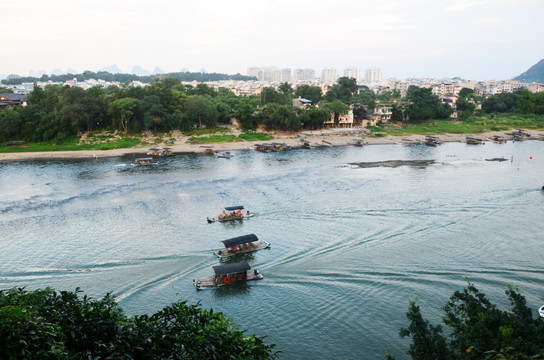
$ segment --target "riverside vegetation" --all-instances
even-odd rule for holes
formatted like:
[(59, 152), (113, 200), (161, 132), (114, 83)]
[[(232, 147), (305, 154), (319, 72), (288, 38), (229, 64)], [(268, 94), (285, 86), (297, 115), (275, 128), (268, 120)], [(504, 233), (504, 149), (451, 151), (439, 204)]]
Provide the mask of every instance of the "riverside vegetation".
[[(127, 316), (109, 293), (97, 301), (85, 296), (79, 297), (80, 290), (58, 292), (50, 288), (28, 291), (20, 289), (0, 290), (0, 357), (4, 359), (80, 359), (84, 358), (101, 359), (277, 359), (280, 352), (274, 351), (275, 345), (265, 343), (264, 338), (254, 334), (247, 336), (223, 313), (201, 309), (199, 304), (189, 305), (183, 301), (179, 301), (151, 315)], [(533, 318), (534, 310), (527, 307), (526, 300), (514, 286), (508, 286), (506, 292), (512, 308), (506, 311), (501, 310), (487, 299), (470, 281), (463, 290), (454, 293), (444, 308), (443, 322), (449, 328), (448, 337), (444, 336), (441, 325), (433, 325), (423, 318), (421, 311), (415, 300), (410, 300), (407, 315), (409, 327), (400, 329), (400, 337), (410, 337), (412, 342), (407, 353), (415, 360), (493, 359), (544, 359), (544, 322), (542, 318)], [(387, 351), (384, 358), (391, 360), (395, 358)]]
[[(281, 84), (277, 90), (271, 87), (264, 88), (259, 96), (237, 96), (228, 89), (215, 89), (203, 83), (193, 86), (181, 84), (179, 79), (168, 77), (164, 79), (156, 79), (147, 87), (120, 86), (94, 87), (86, 90), (76, 87), (48, 85), (43, 89), (36, 87), (28, 96), (29, 106), (0, 110), (0, 151), (99, 150), (126, 147), (144, 146), (142, 132), (150, 132), (168, 140), (168, 136), (175, 128), (198, 143), (209, 142), (232, 142), (243, 138), (224, 133), (220, 125), (231, 123), (232, 118), (243, 131), (251, 132), (242, 136), (254, 137), (257, 127), (273, 131), (292, 131), (321, 129), (332, 113), (336, 124), (340, 116), (352, 106), (356, 125), (367, 117), (367, 112), (379, 105), (392, 106), (391, 128), (380, 122), (375, 130), (382, 134), (398, 135), (413, 134), (470, 133), (475, 134), (490, 130), (502, 131), (520, 127), (534, 129), (544, 129), (544, 93), (531, 94), (528, 90), (499, 94), (483, 99), (467, 88), (462, 89), (457, 102), (458, 120), (449, 119), (454, 110), (427, 89), (411, 86), (403, 99), (398, 91), (376, 94), (365, 86), (357, 86), (355, 79), (343, 77), (324, 94), (318, 86), (301, 85), (294, 89), (287, 83)], [(292, 105), (292, 100), (299, 97), (310, 99), (314, 105), (299, 110)], [(81, 141), (95, 133), (99, 136), (111, 136), (107, 141)], [(269, 140), (272, 136), (260, 134), (257, 140)], [(477, 102), (482, 102), (482, 110), (476, 110)], [(201, 137), (206, 130), (208, 138)]]

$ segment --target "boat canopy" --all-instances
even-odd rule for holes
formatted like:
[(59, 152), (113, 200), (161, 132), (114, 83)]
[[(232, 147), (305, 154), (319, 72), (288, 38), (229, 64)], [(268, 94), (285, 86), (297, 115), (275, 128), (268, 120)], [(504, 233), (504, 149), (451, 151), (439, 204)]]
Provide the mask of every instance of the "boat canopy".
[(135, 160), (136, 162), (143, 161), (151, 161), (154, 159), (150, 157), (146, 157), (144, 158), (138, 158)]
[(241, 210), (245, 209), (244, 208), (243, 206), (232, 206), (228, 207), (223, 208), (228, 211)]
[(240, 263), (236, 263), (214, 266), (213, 267), (214, 271), (216, 275), (232, 274), (237, 273), (242, 273), (246, 271), (251, 269), (248, 263), (246, 262), (242, 262)]
[(221, 241), (224, 245), (227, 248), (242, 244), (258, 241), (259, 240), (255, 234), (247, 234), (249, 235), (244, 235)]

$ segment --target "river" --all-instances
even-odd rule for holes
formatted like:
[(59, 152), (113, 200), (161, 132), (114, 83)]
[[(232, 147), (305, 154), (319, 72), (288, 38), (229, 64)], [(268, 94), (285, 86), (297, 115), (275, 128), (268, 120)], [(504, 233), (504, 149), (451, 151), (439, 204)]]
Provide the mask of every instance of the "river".
[[(383, 359), (386, 348), (398, 359), (406, 359), (409, 341), (398, 336), (399, 328), (409, 325), (405, 316), (409, 297), (417, 300), (425, 317), (437, 324), (448, 297), (466, 284), (465, 276), (494, 302), (506, 309), (506, 283), (516, 284), (534, 310), (543, 304), (544, 256), (542, 215), (544, 208), (544, 141), (528, 141), (476, 146), (448, 142), (437, 147), (390, 145), (375, 145), (359, 148), (350, 146), (271, 153), (235, 151), (232, 159), (219, 159), (202, 154), (179, 154), (151, 167), (130, 167), (133, 156), (87, 160), (55, 160), (0, 163), (0, 290), (15, 287), (73, 290), (78, 286), (94, 299), (113, 292), (127, 314), (152, 313), (180, 299), (224, 312), (249, 333), (267, 335), (266, 341), (277, 344), (281, 359)], [(191, 281), (213, 274), (212, 266), (220, 263), (211, 250), (220, 248), (220, 240), (252, 233), (271, 243), (271, 247), (244, 258), (264, 275), (264, 279), (240, 285), (196, 291)], [(218, 215), (223, 206), (242, 205), (256, 215), (239, 223), (207, 223), (206, 218)], [(422, 166), (359, 168), (348, 163), (386, 160), (435, 160), (433, 164)], [(503, 156), (508, 160), (501, 163), (484, 159)]]

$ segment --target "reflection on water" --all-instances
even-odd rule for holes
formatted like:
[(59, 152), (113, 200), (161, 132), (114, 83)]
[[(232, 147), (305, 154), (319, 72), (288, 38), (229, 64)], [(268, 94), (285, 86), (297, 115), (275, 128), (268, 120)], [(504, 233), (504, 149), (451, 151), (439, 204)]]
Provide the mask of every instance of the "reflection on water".
[[(0, 163), (0, 248), (0, 288), (25, 286), (29, 289), (48, 286), (71, 290), (80, 287), (93, 298), (112, 291), (128, 314), (152, 313), (179, 299), (228, 313), (243, 329), (267, 336), (267, 340), (277, 344), (285, 359), (383, 358), (383, 349), (390, 349), (398, 360), (404, 358), (408, 342), (398, 337), (398, 328), (407, 325), (404, 314), (408, 305), (406, 295), (418, 296), (425, 315), (436, 322), (449, 295), (463, 286), (465, 275), (492, 299), (502, 304), (506, 282), (518, 285), (532, 307), (541, 306), (544, 250), (539, 236), (544, 232), (541, 216), (544, 205), (544, 142), (530, 141), (521, 143), (472, 147), (457, 142), (436, 147), (390, 145), (362, 147), (342, 147), (272, 153), (238, 151), (228, 160), (200, 154), (178, 154), (153, 167), (130, 167), (136, 155), (94, 160), (44, 161)], [(264, 275), (263, 280), (197, 291), (191, 280), (213, 275), (213, 266), (222, 263), (212, 252), (222, 247), (221, 240), (252, 233), (271, 243), (271, 248), (231, 258), (225, 262), (246, 261)], [(427, 167), (350, 168), (347, 163), (390, 160), (435, 160)], [(242, 205), (256, 216), (240, 221), (208, 224), (205, 218), (217, 215), (225, 206)], [(485, 162), (485, 158), (515, 155), (513, 162)]]

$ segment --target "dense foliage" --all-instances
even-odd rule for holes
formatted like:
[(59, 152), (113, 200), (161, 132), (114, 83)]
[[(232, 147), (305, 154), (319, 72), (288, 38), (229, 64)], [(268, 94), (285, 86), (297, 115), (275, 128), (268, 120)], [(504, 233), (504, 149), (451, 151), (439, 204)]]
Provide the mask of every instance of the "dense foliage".
[(44, 290), (27, 291), (23, 289), (15, 289), (0, 291), (0, 359), (182, 359), (272, 359), (277, 357), (273, 351), (274, 345), (265, 345), (263, 338), (255, 335), (245, 336), (243, 331), (239, 330), (225, 314), (201, 309), (199, 305), (189, 305), (185, 302), (178, 302), (166, 307), (152, 315), (126, 316), (113, 297), (109, 294), (98, 300), (78, 296), (78, 289), (74, 292), (62, 291), (58, 292), (48, 288)]
[[(541, 317), (533, 318), (535, 310), (527, 307), (526, 300), (514, 286), (508, 286), (506, 294), (512, 307), (508, 311), (501, 310), (495, 305), (470, 282), (462, 291), (457, 291), (452, 295), (444, 308), (443, 322), (449, 329), (448, 336), (444, 336), (441, 325), (433, 325), (422, 317), (420, 308), (415, 301), (410, 301), (408, 311), (406, 315), (411, 324), (407, 327), (400, 330), (400, 337), (409, 337), (413, 340), (408, 353), (414, 359), (425, 360), (429, 359), (444, 360), (469, 359), (544, 359), (544, 321)], [(390, 354), (387, 359), (392, 359)]]
[(93, 71), (85, 71), (80, 74), (73, 74), (51, 75), (44, 74), (40, 78), (34, 77), (23, 77), (12, 75), (2, 81), (3, 84), (10, 85), (15, 85), (25, 83), (31, 83), (40, 81), (45, 82), (64, 82), (76, 78), (78, 82), (82, 82), (86, 80), (95, 79), (100, 79), (109, 82), (122, 82), (140, 81), (145, 83), (149, 83), (161, 77), (177, 79), (181, 81), (196, 81), (201, 82), (227, 80), (257, 80), (253, 77), (245, 76), (239, 74), (233, 75), (214, 73), (204, 73), (182, 72), (170, 73), (159, 75), (139, 76), (134, 74), (120, 73), (113, 74), (105, 71), (91, 72)]
[[(230, 90), (225, 88), (217, 89), (202, 82), (195, 86), (182, 84), (177, 77), (154, 78), (152, 83), (144, 87), (133, 86), (126, 83), (120, 86), (96, 86), (87, 90), (74, 86), (48, 85), (43, 89), (36, 86), (28, 96), (28, 105), (0, 110), (0, 142), (26, 141), (32, 143), (44, 142), (57, 145), (72, 141), (84, 133), (105, 130), (122, 132), (125, 136), (145, 130), (165, 133), (175, 129), (185, 132), (198, 128), (214, 129), (221, 124), (229, 124), (234, 119), (243, 131), (256, 130), (260, 125), (270, 130), (297, 131), (301, 129), (320, 129), (332, 117), (336, 127), (339, 123), (339, 117), (352, 109), (355, 127), (371, 116), (379, 104), (392, 107), (392, 121), (408, 124), (421, 124), (450, 117), (454, 110), (450, 105), (444, 103), (427, 88), (410, 86), (405, 99), (401, 99), (399, 91), (385, 91), (377, 94), (365, 86), (357, 86), (354, 78), (341, 77), (324, 95), (320, 87), (303, 84), (294, 89), (287, 83), (282, 83), (278, 88), (264, 87), (259, 95), (237, 96)], [(544, 114), (544, 93), (532, 93), (526, 90), (519, 91), (513, 94), (501, 93), (482, 100), (471, 89), (461, 89), (457, 104), (459, 119), (466, 121), (479, 112), (492, 113)], [(298, 109), (293, 106), (293, 99), (299, 97), (310, 99), (312, 103)], [(476, 104), (482, 101), (482, 110), (476, 110)], [(101, 75), (95, 73), (85, 72), (85, 76)]]

